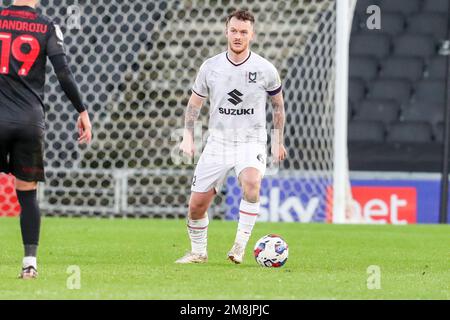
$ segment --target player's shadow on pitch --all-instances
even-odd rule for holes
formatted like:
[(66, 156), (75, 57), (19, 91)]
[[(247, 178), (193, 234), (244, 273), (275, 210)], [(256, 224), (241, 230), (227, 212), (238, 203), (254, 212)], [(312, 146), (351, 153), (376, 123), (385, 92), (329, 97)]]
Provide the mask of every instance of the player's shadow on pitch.
[(203, 265), (213, 267), (230, 267), (235, 268), (246, 269), (253, 268), (251, 269), (257, 268), (261, 268), (257, 265), (249, 264), (237, 264), (233, 263), (228, 260), (224, 259), (224, 261), (221, 261), (209, 262)]

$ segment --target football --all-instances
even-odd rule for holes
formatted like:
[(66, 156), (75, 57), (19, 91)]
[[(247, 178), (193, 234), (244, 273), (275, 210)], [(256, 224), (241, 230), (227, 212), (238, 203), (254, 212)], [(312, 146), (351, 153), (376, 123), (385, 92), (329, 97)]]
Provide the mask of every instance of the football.
[(277, 268), (283, 266), (286, 262), (288, 258), (288, 244), (278, 235), (273, 234), (269, 234), (264, 236), (257, 241), (254, 250), (254, 255), (257, 262), (260, 266), (267, 267), (272, 267)]

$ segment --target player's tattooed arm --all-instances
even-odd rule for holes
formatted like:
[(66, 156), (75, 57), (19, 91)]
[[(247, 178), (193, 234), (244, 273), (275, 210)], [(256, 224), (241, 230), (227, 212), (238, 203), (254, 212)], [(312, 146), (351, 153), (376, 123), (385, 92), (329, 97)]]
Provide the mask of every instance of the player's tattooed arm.
[(272, 138), (272, 152), (275, 163), (281, 161), (286, 158), (287, 154), (286, 150), (284, 146), (284, 136), (285, 116), (285, 112), (284, 101), (282, 92), (281, 92), (271, 97), (273, 112), (274, 134)]
[(273, 120), (275, 132), (275, 138), (277, 143), (282, 144), (284, 143), (284, 136), (285, 116), (285, 112), (284, 101), (282, 93), (281, 92), (271, 97), (271, 100), (273, 108)]
[(179, 148), (185, 153), (191, 156), (193, 155), (195, 150), (194, 141), (194, 134), (195, 124), (199, 117), (201, 108), (203, 104), (204, 99), (194, 93), (193, 93), (188, 103), (185, 113), (185, 127), (183, 136), (183, 140)]
[(203, 104), (204, 98), (201, 97), (194, 93), (192, 93), (187, 106), (185, 114), (185, 130), (186, 132), (191, 134), (192, 138), (193, 137), (195, 124), (199, 117), (201, 108)]
[(200, 108), (194, 105), (195, 104), (188, 103), (185, 114), (185, 130), (189, 132), (193, 137), (194, 133), (194, 130), (195, 124), (199, 117), (200, 113)]

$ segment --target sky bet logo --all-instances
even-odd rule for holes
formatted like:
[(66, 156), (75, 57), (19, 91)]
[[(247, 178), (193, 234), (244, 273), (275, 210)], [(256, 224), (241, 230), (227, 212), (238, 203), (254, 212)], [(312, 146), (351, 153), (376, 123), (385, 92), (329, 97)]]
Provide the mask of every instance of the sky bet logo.
[[(221, 114), (230, 115), (253, 115), (254, 113), (254, 108), (250, 108), (246, 109), (244, 108), (236, 109), (220, 107), (219, 109), (219, 113)], [(236, 89), (235, 89), (227, 94), (231, 97), (227, 100), (230, 102), (235, 106), (236, 106), (244, 101), (240, 98), (244, 95)]]
[[(356, 222), (372, 224), (415, 224), (417, 221), (417, 190), (413, 187), (406, 187), (356, 186), (352, 187), (353, 207), (351, 219)], [(331, 206), (327, 207), (328, 222), (332, 221), (332, 215)], [(328, 196), (332, 197), (332, 189), (328, 187)]]
[(366, 223), (383, 224), (412, 224), (416, 223), (417, 208), (416, 210), (417, 200), (416, 189), (411, 187), (352, 187), (352, 193), (354, 201), (354, 207), (355, 213), (361, 215), (364, 219)]

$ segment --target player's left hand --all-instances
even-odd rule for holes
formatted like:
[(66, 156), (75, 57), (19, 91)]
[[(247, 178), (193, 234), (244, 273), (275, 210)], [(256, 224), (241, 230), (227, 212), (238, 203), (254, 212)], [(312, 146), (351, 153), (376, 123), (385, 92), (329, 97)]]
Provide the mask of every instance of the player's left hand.
[(273, 161), (276, 163), (280, 162), (286, 159), (287, 155), (287, 152), (284, 145), (282, 144), (274, 144), (276, 145), (272, 145), (272, 149)]

